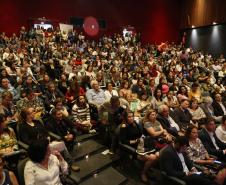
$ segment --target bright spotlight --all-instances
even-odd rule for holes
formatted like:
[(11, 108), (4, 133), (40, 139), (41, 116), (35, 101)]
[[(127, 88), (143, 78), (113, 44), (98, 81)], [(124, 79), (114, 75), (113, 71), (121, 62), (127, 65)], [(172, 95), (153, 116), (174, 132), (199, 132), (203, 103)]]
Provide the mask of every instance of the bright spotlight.
[(213, 21), (213, 25), (216, 25), (218, 23), (214, 22)]
[(193, 26), (192, 24), (192, 28), (195, 28), (194, 24)]

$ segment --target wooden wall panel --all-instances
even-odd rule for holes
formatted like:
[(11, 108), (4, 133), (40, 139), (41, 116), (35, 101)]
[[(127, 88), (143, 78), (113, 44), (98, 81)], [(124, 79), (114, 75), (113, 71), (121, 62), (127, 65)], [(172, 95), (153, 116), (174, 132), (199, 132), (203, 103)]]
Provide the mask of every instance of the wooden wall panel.
[(184, 0), (181, 10), (181, 19), (180, 28), (182, 29), (187, 28), (191, 28), (192, 25), (195, 25), (197, 27), (211, 25), (214, 21), (218, 23), (225, 23), (226, 21), (226, 1), (224, 0)]

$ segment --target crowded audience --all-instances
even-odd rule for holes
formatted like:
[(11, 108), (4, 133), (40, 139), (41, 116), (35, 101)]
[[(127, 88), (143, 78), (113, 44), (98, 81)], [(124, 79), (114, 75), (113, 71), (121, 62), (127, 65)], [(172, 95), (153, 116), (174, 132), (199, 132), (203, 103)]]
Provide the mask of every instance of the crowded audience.
[[(67, 152), (71, 153), (76, 145), (76, 137), (80, 134), (88, 133), (93, 134), (98, 132), (103, 136), (107, 135), (109, 139), (103, 139), (106, 146), (111, 147), (114, 142), (114, 134), (117, 127), (121, 130), (119, 139), (122, 143), (130, 145), (135, 148), (143, 134), (162, 144), (156, 147), (156, 153), (142, 156), (138, 154), (137, 158), (145, 163), (140, 177), (144, 183), (148, 181), (147, 171), (156, 161), (160, 159), (160, 168), (170, 175), (178, 177), (189, 183), (222, 184), (217, 181), (210, 182), (205, 178), (193, 174), (196, 170), (191, 162), (204, 164), (211, 163), (213, 154), (218, 160), (225, 161), (226, 151), (225, 123), (226, 107), (226, 63), (223, 55), (218, 58), (189, 48), (185, 48), (181, 45), (165, 43), (165, 47), (160, 49), (159, 45), (142, 44), (136, 34), (125, 37), (117, 33), (112, 36), (104, 36), (97, 40), (89, 40), (82, 34), (73, 29), (69, 33), (61, 31), (57, 26), (56, 30), (39, 28), (28, 30), (22, 27), (19, 34), (8, 37), (4, 32), (0, 33), (0, 97), (1, 128), (0, 132), (1, 138), (0, 143), (2, 147), (7, 139), (11, 141), (7, 146), (1, 148), (1, 153), (11, 152), (18, 149), (16, 139), (20, 140), (29, 145), (29, 153), (30, 159), (25, 168), (25, 184), (49, 184), (45, 180), (52, 176), (49, 183), (56, 182), (60, 185), (59, 168), (66, 174), (68, 167), (60, 153), (55, 151), (51, 154), (48, 142), (41, 139), (49, 139), (47, 130), (60, 136)], [(18, 125), (18, 137), (14, 134), (12, 129), (6, 125), (16, 121)], [(191, 154), (193, 148), (198, 148), (200, 154), (195, 157)], [(45, 177), (40, 177), (51, 162), (51, 167)], [(179, 160), (185, 160), (187, 166), (181, 165)], [(188, 156), (183, 155), (188, 144)], [(33, 176), (32, 169), (37, 169), (37, 174)], [(39, 148), (40, 154), (33, 152)], [(163, 149), (162, 153), (158, 154), (159, 149)], [(76, 172), (80, 167), (74, 166)], [(188, 141), (182, 136), (186, 134)], [(38, 138), (40, 141), (34, 144)], [(216, 123), (220, 125), (216, 128)]]

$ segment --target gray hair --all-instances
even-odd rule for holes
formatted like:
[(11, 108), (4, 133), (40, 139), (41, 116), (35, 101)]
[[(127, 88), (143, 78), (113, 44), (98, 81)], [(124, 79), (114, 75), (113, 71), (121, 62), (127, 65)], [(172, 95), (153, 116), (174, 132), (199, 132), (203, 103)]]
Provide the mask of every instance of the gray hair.
[(169, 108), (167, 105), (163, 104), (159, 106), (158, 109), (158, 113), (160, 113), (161, 114), (165, 108), (166, 108), (170, 109)]

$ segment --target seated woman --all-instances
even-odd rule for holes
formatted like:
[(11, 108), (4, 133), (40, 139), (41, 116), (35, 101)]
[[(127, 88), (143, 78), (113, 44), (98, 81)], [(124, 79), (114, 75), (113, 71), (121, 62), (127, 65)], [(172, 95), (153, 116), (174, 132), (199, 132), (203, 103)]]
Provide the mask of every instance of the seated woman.
[(9, 170), (4, 169), (4, 159), (3, 161), (2, 157), (0, 157), (0, 181), (2, 185), (19, 185), (19, 184), (15, 175), (12, 171), (7, 171)]
[(189, 140), (189, 147), (187, 149), (187, 153), (191, 160), (198, 164), (213, 164), (214, 158), (211, 158), (208, 153), (201, 141), (198, 137), (198, 130), (196, 126), (192, 125), (188, 127), (186, 131), (186, 136)]
[(163, 104), (164, 104), (163, 101), (163, 96), (162, 92), (160, 88), (156, 88), (154, 94), (154, 96), (151, 101), (152, 104), (154, 109), (158, 109), (159, 106)]
[[(150, 109), (146, 114), (143, 120), (143, 125), (145, 130), (147, 134), (154, 138), (159, 142), (162, 144), (167, 143), (172, 141), (172, 136), (164, 129), (163, 128), (161, 124), (156, 120), (157, 115), (156, 111), (152, 109)], [(157, 149), (158, 147), (162, 148), (162, 146), (158, 145), (156, 145)]]
[[(192, 116), (192, 120), (194, 123), (198, 123), (202, 120), (200, 119), (206, 118), (206, 116), (203, 110), (198, 104), (198, 100), (194, 98), (194, 100), (193, 98), (190, 102), (190, 108), (188, 108), (189, 111)], [(196, 126), (198, 126), (197, 124)]]
[(151, 104), (149, 98), (148, 99), (147, 93), (143, 92), (140, 97), (140, 101), (138, 105), (137, 106), (137, 113), (139, 114), (143, 117), (148, 109), (149, 107), (150, 109)]
[(62, 185), (62, 183), (60, 179), (60, 171), (64, 174), (68, 174), (68, 165), (63, 158), (59, 152), (50, 150), (49, 144), (48, 140), (47, 140), (39, 139), (41, 140), (36, 140), (32, 142), (29, 148), (28, 152), (30, 160), (26, 163), (24, 171), (24, 175), (25, 185), (49, 185), (47, 184), (56, 185)]
[[(32, 108), (26, 108), (21, 111), (19, 127), (19, 137), (21, 141), (29, 145), (30, 145), (34, 142), (33, 141), (40, 139), (46, 139), (50, 140), (50, 138), (46, 129), (42, 123), (40, 122), (42, 121), (36, 120), (34, 118), (34, 109)], [(50, 144), (51, 148), (57, 149), (58, 151), (62, 152), (62, 153), (69, 164), (73, 163), (72, 162), (72, 158), (67, 149), (64, 142), (62, 141), (52, 141)], [(75, 171), (77, 171), (80, 169), (75, 165), (74, 164), (70, 167)]]
[(31, 107), (27, 108), (26, 108), (21, 111), (20, 116), (19, 130), (18, 132), (20, 140), (25, 143), (29, 145), (35, 140), (40, 139), (47, 138), (48, 136), (48, 134), (44, 126), (39, 120), (35, 120), (34, 117), (34, 113), (35, 115), (34, 109)]
[(88, 132), (92, 133), (96, 131), (95, 130), (91, 130), (92, 126), (90, 119), (90, 112), (89, 105), (86, 101), (84, 96), (80, 95), (77, 99), (75, 103), (72, 108), (72, 112), (73, 120), (75, 124), (78, 129), (84, 132)]
[(106, 86), (107, 88), (104, 93), (105, 93), (106, 99), (106, 101), (110, 101), (111, 97), (114, 96), (118, 96), (118, 92), (117, 91), (113, 89), (113, 84), (110, 82), (108, 82)]
[[(189, 126), (186, 131), (186, 136), (189, 140), (189, 145), (187, 148), (187, 153), (189, 157), (193, 162), (198, 164), (201, 165), (213, 165), (215, 160), (215, 158), (210, 157), (207, 151), (201, 141), (198, 137), (198, 128), (193, 125)], [(225, 184), (226, 173), (226, 169), (221, 169), (217, 174), (215, 180), (217, 183), (217, 184), (221, 185)]]
[[(131, 146), (135, 148), (137, 148), (139, 141), (139, 140), (142, 136), (142, 128), (135, 122), (134, 117), (134, 113), (130, 111), (126, 112), (125, 111), (124, 120), (121, 125), (120, 132), (120, 141), (124, 144), (130, 145)], [(146, 174), (151, 165), (156, 161), (158, 157), (158, 153), (154, 153), (156, 154), (143, 155), (139, 155), (136, 157), (140, 160), (145, 161), (141, 176), (142, 181), (146, 182), (148, 181), (147, 176)]]
[(198, 83), (196, 82), (194, 82), (191, 87), (191, 89), (189, 93), (188, 94), (189, 101), (190, 100), (194, 98), (198, 100), (198, 102), (201, 102), (201, 91)]
[(130, 91), (130, 86), (128, 81), (127, 80), (123, 80), (121, 84), (121, 87), (119, 91), (119, 96), (125, 98), (129, 95), (133, 94), (132, 93), (131, 89)]
[(54, 108), (55, 109), (56, 107), (56, 109), (60, 109), (61, 110), (64, 117), (68, 117), (69, 115), (68, 111), (65, 105), (63, 105), (63, 99), (59, 97), (57, 98), (56, 99), (53, 104), (54, 106), (50, 111), (49, 113), (51, 114)]
[(167, 95), (164, 99), (163, 97), (163, 102), (171, 109), (173, 109), (179, 106), (178, 100), (177, 100), (176, 96), (175, 96), (173, 91), (169, 91), (167, 94)]
[(186, 91), (188, 91), (186, 87), (187, 86), (181, 85), (183, 86), (179, 86), (179, 89), (177, 93), (178, 102), (180, 103), (183, 99), (188, 99), (188, 92)]
[(7, 124), (6, 116), (2, 114), (0, 114), (0, 154), (1, 154), (5, 155), (10, 153), (18, 149), (16, 137), (14, 132), (12, 128), (8, 127)]
[(217, 137), (221, 142), (226, 143), (226, 116), (225, 114), (222, 118), (221, 125), (218, 126), (215, 132), (215, 133)]

